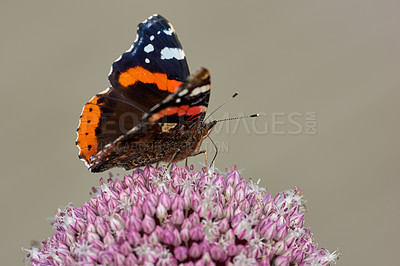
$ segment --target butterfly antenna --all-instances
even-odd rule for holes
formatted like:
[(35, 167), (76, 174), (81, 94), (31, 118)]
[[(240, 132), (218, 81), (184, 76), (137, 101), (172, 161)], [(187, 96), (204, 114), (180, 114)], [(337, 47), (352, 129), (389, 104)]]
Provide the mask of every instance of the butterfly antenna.
[(212, 143), (215, 149), (215, 154), (212, 160), (210, 165), (212, 165), (214, 163), (218, 153), (218, 148), (216, 144), (214, 142), (209, 135), (207, 137)]
[(209, 118), (218, 110), (227, 103), (238, 95), (238, 92), (235, 92), (232, 96), (232, 97), (228, 99), (213, 111), (206, 117), (204, 121), (205, 121)]
[(237, 117), (223, 119), (219, 120), (215, 120), (216, 123), (225, 121), (229, 121), (234, 120), (248, 118), (258, 117), (261, 115), (259, 114), (251, 114), (253, 115), (248, 115)]

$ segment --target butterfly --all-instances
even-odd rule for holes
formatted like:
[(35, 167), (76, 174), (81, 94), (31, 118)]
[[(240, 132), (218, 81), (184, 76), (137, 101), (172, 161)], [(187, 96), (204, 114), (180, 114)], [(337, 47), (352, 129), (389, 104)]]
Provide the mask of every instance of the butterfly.
[(200, 148), (202, 142), (208, 135), (217, 122), (213, 121), (208, 123), (204, 120), (208, 106), (210, 94), (210, 72), (203, 67), (190, 76), (185, 54), (181, 44), (172, 25), (161, 15), (155, 14), (138, 25), (137, 32), (137, 37), (131, 48), (119, 57), (113, 64), (109, 75), (110, 87), (104, 91), (96, 95), (84, 105), (77, 131), (77, 137), (76, 144), (79, 148), (79, 158), (85, 162), (91, 172), (101, 172), (114, 167), (122, 167), (127, 170), (159, 162), (174, 163), (203, 152)]

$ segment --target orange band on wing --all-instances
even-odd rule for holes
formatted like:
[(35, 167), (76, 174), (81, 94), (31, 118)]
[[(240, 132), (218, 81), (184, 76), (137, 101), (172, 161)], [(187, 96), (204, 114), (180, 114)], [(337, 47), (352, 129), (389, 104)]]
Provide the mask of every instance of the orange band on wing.
[(99, 96), (94, 96), (84, 107), (81, 116), (80, 120), (80, 124), (77, 130), (78, 134), (77, 143), (80, 149), (80, 158), (85, 160), (90, 165), (90, 157), (98, 153), (98, 143), (95, 131), (98, 126), (100, 120), (101, 114), (100, 106), (105, 103), (97, 103)]
[(159, 120), (166, 116), (171, 116), (175, 114), (177, 114), (177, 116), (181, 116), (185, 115), (189, 116), (193, 116), (197, 115), (201, 113), (205, 113), (207, 111), (207, 107), (203, 106), (195, 106), (191, 107), (188, 105), (181, 105), (183, 106), (175, 107), (168, 107), (152, 115), (148, 120), (150, 122), (154, 122)]
[(143, 83), (151, 83), (156, 84), (159, 89), (164, 91), (168, 91), (172, 94), (183, 82), (168, 79), (166, 74), (160, 73), (153, 73), (139, 66), (134, 68), (130, 68), (126, 71), (121, 73), (119, 77), (119, 82), (125, 87), (132, 85), (139, 81)]

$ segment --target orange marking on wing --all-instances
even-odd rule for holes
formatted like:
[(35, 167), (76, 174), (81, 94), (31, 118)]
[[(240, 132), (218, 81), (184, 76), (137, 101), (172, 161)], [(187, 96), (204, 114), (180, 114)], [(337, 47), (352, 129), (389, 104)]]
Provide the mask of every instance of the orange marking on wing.
[(176, 114), (178, 110), (178, 107), (167, 107), (167, 108), (162, 110), (161, 112), (163, 115), (164, 116), (168, 116)]
[(139, 66), (134, 68), (130, 68), (126, 71), (120, 74), (119, 78), (119, 82), (125, 87), (132, 85), (139, 81), (145, 83), (156, 84), (159, 89), (164, 91), (168, 91), (172, 94), (183, 82), (168, 79), (166, 74), (162, 73), (153, 73)]
[(98, 96), (94, 96), (84, 107), (81, 115), (79, 128), (77, 129), (78, 134), (77, 143), (80, 149), (80, 157), (85, 160), (89, 165), (90, 161), (90, 156), (97, 154), (98, 150), (97, 151), (98, 145), (97, 138), (95, 134), (95, 130), (99, 123), (101, 115), (100, 105), (105, 104), (103, 103), (98, 104), (97, 101), (99, 98)]
[(186, 114), (189, 116), (192, 116), (197, 115), (206, 111), (207, 109), (207, 107), (203, 106), (196, 106), (189, 108)]
[(175, 107), (168, 107), (164, 109), (159, 112), (152, 115), (148, 120), (151, 122), (157, 121), (161, 119), (162, 117), (166, 116), (170, 116), (176, 114), (178, 115), (176, 116), (182, 116), (186, 115), (189, 116), (193, 116), (197, 115), (201, 113), (205, 113), (207, 111), (207, 107), (203, 106), (197, 106), (191, 107), (188, 105), (181, 105), (183, 106)]
[(177, 109), (177, 114), (178, 116), (182, 116), (186, 114), (189, 108), (189, 105), (183, 105), (179, 107), (177, 107), (178, 111)]

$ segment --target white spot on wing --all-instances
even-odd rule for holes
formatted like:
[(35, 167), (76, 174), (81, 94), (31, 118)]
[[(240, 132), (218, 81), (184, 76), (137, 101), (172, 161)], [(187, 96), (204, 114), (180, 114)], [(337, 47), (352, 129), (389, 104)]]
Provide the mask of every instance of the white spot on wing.
[(164, 29), (163, 32), (166, 34), (171, 36), (173, 34), (174, 30), (172, 27), (168, 29)]
[(148, 44), (148, 45), (144, 47), (144, 51), (147, 53), (149, 53), (153, 51), (154, 51), (154, 46), (152, 44)]
[(178, 97), (175, 102), (178, 103), (182, 102), (181, 101), (180, 97), (179, 99)]
[(185, 54), (183, 50), (179, 48), (174, 48), (164, 47), (161, 51), (161, 59), (172, 59), (174, 58), (178, 60), (181, 60), (185, 58)]
[[(110, 88), (106, 88), (106, 89), (100, 92), (99, 94), (104, 94), (109, 92)], [(82, 111), (83, 111), (83, 110), (82, 109)]]
[(181, 97), (187, 94), (188, 93), (188, 89), (185, 89), (181, 91), (178, 95), (180, 97)]
[(155, 37), (154, 36), (153, 34), (151, 37), (150, 35), (150, 41), (153, 41)]
[(122, 57), (122, 55), (120, 55), (115, 61), (115, 62), (119, 61)]
[(190, 95), (193, 96), (195, 96), (199, 94), (207, 91), (210, 90), (210, 86), (208, 85), (203, 85), (205, 86), (195, 88), (191, 93)]
[(150, 63), (150, 60), (147, 58), (145, 58), (145, 62), (148, 63)]
[(158, 36), (161, 32), (159, 31), (157, 32)]
[(154, 14), (150, 16), (144, 21), (143, 22), (145, 25), (148, 21), (149, 20), (158, 15), (156, 14)]

